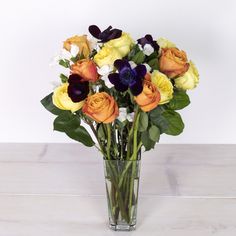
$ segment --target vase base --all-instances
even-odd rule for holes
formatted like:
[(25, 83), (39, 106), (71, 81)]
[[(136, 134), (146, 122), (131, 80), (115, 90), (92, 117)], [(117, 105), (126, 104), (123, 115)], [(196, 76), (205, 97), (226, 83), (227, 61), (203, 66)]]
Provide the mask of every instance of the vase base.
[(137, 225), (121, 225), (123, 224), (119, 225), (115, 225), (111, 224), (109, 225), (110, 229), (112, 229), (114, 231), (131, 231), (135, 230), (136, 226)]

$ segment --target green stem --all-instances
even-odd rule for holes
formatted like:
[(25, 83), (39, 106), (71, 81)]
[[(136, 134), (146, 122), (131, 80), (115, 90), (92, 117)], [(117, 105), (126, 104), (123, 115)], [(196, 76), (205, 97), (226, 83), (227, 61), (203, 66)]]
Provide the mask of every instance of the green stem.
[(107, 132), (107, 149), (106, 147), (107, 152), (107, 156), (110, 161), (111, 159), (110, 151), (111, 141), (111, 129), (110, 124), (106, 124)]
[(99, 148), (95, 145), (96, 148), (104, 155), (103, 145), (101, 143), (98, 137), (97, 131), (95, 129), (93, 124), (91, 123), (93, 122), (91, 122), (87, 120), (87, 122), (85, 119), (85, 123), (87, 123), (90, 127), (92, 131), (98, 142), (100, 148)]
[(137, 149), (138, 151), (137, 142), (137, 138), (138, 130), (139, 120), (140, 114), (138, 109), (137, 111), (137, 117), (135, 121), (134, 127), (133, 142), (133, 147), (132, 162), (132, 166), (130, 179), (129, 194), (129, 201), (128, 208), (129, 214), (127, 214), (131, 217), (132, 202), (133, 198), (134, 184), (134, 176), (136, 168), (136, 162), (134, 160), (136, 159), (137, 161)]

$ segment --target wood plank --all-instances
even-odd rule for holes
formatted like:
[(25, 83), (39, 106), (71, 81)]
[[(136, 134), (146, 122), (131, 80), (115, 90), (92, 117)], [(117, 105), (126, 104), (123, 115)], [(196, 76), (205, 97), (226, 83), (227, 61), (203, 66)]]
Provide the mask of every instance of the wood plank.
[[(96, 235), (106, 236), (116, 234), (107, 228), (107, 218), (106, 199), (102, 197), (57, 196), (0, 196), (0, 235), (5, 236), (61, 236)], [(175, 197), (142, 197), (139, 199), (138, 220), (138, 226), (136, 231), (131, 233), (121, 233), (121, 235), (133, 235), (137, 236), (142, 235), (155, 236), (159, 235), (164, 236), (206, 236), (210, 235), (223, 236), (232, 236), (236, 234), (236, 199), (203, 199)]]
[[(98, 162), (102, 157), (96, 149), (92, 148), (88, 148), (78, 143), (52, 143), (48, 144), (34, 143), (0, 143), (0, 162), (73, 162)], [(236, 144), (158, 144), (154, 150), (142, 154), (143, 160), (147, 162), (162, 164), (168, 162), (169, 164), (186, 165), (190, 164), (203, 165), (236, 165)]]
[[(14, 194), (18, 193), (39, 194), (67, 194), (90, 195), (104, 195), (104, 189), (103, 164), (101, 160), (100, 163), (41, 163), (29, 163), (31, 162), (21, 163), (0, 163), (0, 193), (10, 193)], [(186, 166), (176, 165), (163, 165), (147, 163), (143, 160), (141, 172), (141, 182), (140, 193), (144, 195), (179, 196), (227, 196), (236, 197), (236, 175), (235, 166), (218, 166), (190, 165)]]

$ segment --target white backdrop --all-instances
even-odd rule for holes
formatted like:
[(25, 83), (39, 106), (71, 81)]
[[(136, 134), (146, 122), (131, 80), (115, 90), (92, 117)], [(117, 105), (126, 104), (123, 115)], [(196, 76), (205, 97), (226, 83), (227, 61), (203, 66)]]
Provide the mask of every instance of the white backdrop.
[(200, 75), (200, 84), (198, 88), (189, 93), (191, 98), (191, 105), (181, 112), (186, 127), (183, 134), (176, 137), (162, 136), (161, 143), (236, 143), (236, 78), (235, 74), (236, 64), (236, 0), (230, 0), (177, 0), (147, 0), (143, 1), (133, 0), (115, 0), (91, 0), (87, 1), (75, 0), (43, 0), (37, 1), (29, 0), (1, 1), (0, 12), (0, 79), (1, 83), (0, 102), (1, 111), (0, 120), (0, 142), (72, 142), (64, 134), (52, 131), (53, 116), (42, 107), (39, 100), (52, 90), (52, 81), (57, 81), (59, 69), (49, 67), (50, 60), (59, 50), (63, 40), (75, 34), (82, 34), (87, 32), (87, 27), (91, 24), (96, 24), (103, 28), (110, 25), (131, 33), (134, 38), (138, 38), (149, 32), (156, 38), (162, 36), (168, 38), (187, 52), (189, 58), (193, 59), (199, 69)]

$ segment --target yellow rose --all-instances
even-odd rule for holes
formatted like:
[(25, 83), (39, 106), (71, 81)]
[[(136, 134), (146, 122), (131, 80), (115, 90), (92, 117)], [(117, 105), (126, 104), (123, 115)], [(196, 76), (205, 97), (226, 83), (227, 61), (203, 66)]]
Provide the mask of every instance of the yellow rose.
[(161, 97), (159, 104), (163, 104), (167, 103), (172, 99), (173, 95), (173, 86), (171, 82), (166, 75), (162, 73), (157, 70), (154, 70), (151, 75), (151, 80), (154, 85), (155, 83), (155, 85), (160, 93)]
[(122, 58), (121, 54), (114, 48), (104, 46), (94, 57), (94, 62), (100, 67), (105, 66), (103, 65), (108, 65), (113, 66), (114, 61)]
[(197, 69), (192, 61), (190, 61), (190, 66), (188, 70), (183, 76), (179, 77), (174, 80), (175, 82), (175, 86), (180, 89), (186, 90), (193, 89), (196, 87), (199, 82), (199, 74)]
[(75, 46), (79, 47), (79, 53), (84, 55), (85, 58), (89, 58), (89, 55), (91, 51), (90, 47), (89, 42), (86, 35), (83, 35), (81, 36), (76, 35), (72, 37), (67, 39), (64, 43), (63, 47), (68, 51), (72, 50), (71, 49), (71, 45), (77, 45)]
[(176, 47), (176, 45), (170, 41), (165, 38), (162, 38), (162, 37), (158, 39), (157, 42), (161, 49), (162, 48), (169, 48)]
[(86, 115), (94, 120), (99, 123), (101, 122), (104, 123), (110, 123), (114, 121), (119, 114), (119, 111), (118, 106), (114, 98), (105, 92), (99, 92), (101, 93), (96, 93), (92, 95), (87, 98), (83, 107), (82, 110)]
[(134, 40), (131, 38), (129, 34), (123, 32), (121, 37), (116, 39), (111, 40), (104, 44), (104, 46), (105, 46), (117, 49), (119, 53), (120, 53), (122, 57), (125, 57), (129, 53), (131, 49), (134, 44)]
[(53, 104), (60, 109), (65, 110), (71, 110), (71, 112), (74, 112), (82, 108), (84, 101), (79, 102), (75, 103), (74, 103), (68, 95), (67, 91), (69, 83), (63, 83), (63, 84), (55, 89), (52, 98)]

